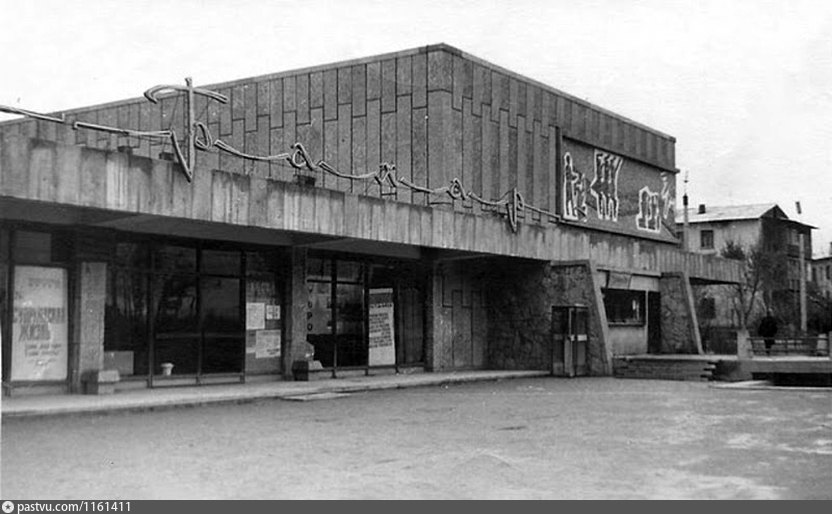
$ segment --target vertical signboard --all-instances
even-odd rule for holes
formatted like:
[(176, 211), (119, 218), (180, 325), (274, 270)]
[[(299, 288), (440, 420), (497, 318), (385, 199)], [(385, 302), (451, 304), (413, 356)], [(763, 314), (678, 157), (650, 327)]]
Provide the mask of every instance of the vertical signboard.
[(380, 288), (378, 289), (370, 289), (369, 294), (369, 366), (376, 366), (391, 365), (395, 364), (394, 304), (392, 288)]
[(17, 266), (14, 271), (11, 381), (34, 381), (65, 380), (67, 376), (68, 332), (67, 291), (67, 275), (65, 269), (28, 266)]

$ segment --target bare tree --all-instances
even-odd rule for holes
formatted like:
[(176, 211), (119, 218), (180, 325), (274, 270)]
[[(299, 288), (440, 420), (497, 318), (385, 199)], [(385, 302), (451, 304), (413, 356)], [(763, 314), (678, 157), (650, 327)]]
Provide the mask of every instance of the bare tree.
[(775, 310), (774, 292), (786, 288), (787, 280), (787, 260), (784, 253), (764, 250), (758, 245), (746, 248), (732, 241), (728, 241), (720, 253), (721, 257), (746, 262), (745, 271), (743, 279), (740, 283), (728, 286), (732, 311), (740, 328), (747, 328), (754, 317), (756, 307), (761, 304), (767, 309)]

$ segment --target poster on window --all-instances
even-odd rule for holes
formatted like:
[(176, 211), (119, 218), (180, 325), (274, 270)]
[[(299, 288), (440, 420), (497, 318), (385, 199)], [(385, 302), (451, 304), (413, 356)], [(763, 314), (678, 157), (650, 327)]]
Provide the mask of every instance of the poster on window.
[(280, 330), (258, 330), (255, 334), (255, 358), (259, 359), (266, 358), (273, 358), (280, 357), (281, 343), (281, 334)]
[(393, 293), (393, 288), (381, 288), (377, 289), (370, 289), (369, 294), (369, 366), (391, 365), (395, 364), (394, 310)]
[(265, 320), (266, 304), (261, 302), (247, 302), (246, 307), (246, 330), (259, 330), (265, 328)]
[(17, 266), (14, 271), (14, 286), (12, 332), (12, 356), (11, 381), (36, 381), (65, 380), (67, 376), (68, 335), (67, 288), (66, 273), (65, 269), (28, 266)]

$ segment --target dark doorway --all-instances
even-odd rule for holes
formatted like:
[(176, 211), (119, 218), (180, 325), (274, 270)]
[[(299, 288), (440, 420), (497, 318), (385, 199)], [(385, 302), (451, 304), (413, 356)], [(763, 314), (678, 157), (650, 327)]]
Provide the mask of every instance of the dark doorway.
[(648, 353), (653, 354), (657, 354), (661, 353), (661, 314), (660, 293), (650, 291), (647, 296), (647, 318), (648, 340)]

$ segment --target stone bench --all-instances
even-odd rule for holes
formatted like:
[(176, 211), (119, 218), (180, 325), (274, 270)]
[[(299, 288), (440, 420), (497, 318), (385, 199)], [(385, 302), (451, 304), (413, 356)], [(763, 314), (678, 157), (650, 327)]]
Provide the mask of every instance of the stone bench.
[(99, 370), (86, 372), (82, 377), (83, 390), (84, 394), (98, 395), (109, 394), (113, 394), (115, 390), (115, 384), (119, 382), (120, 378), (118, 370)]

